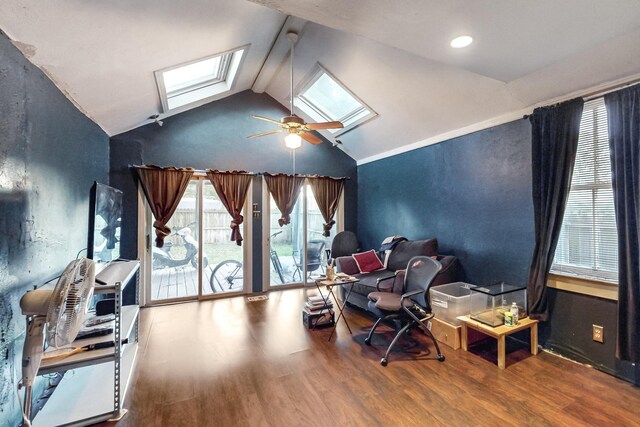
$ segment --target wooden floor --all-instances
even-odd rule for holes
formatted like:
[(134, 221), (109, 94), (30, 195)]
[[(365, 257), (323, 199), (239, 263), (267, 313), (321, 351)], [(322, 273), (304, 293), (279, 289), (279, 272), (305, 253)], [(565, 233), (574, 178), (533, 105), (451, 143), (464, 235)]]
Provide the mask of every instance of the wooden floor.
[[(141, 346), (134, 383), (124, 403), (129, 413), (117, 426), (397, 426), (442, 425), (453, 426), (640, 425), (640, 389), (606, 374), (543, 352), (535, 357), (522, 350), (509, 354), (504, 372), (480, 356), (444, 347), (446, 362), (433, 360), (432, 345), (420, 334), (413, 334), (402, 343), (405, 350), (392, 353), (389, 366), (383, 368), (378, 362), (393, 332), (384, 326), (368, 348), (363, 342), (371, 320), (360, 312), (350, 309), (348, 319), (354, 332), (352, 337), (341, 322), (338, 329), (338, 339), (327, 342), (330, 330), (308, 331), (302, 326), (300, 309), (307, 290), (272, 291), (267, 301), (247, 303), (244, 297), (143, 309), (141, 324)], [(414, 339), (424, 345), (412, 345)]]

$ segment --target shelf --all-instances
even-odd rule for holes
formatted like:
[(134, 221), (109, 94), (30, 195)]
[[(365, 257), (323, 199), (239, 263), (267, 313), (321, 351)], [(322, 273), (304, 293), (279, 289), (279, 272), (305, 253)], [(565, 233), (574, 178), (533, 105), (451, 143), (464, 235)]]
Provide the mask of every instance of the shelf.
[[(55, 359), (47, 361), (43, 361), (39, 370), (38, 375), (67, 370), (98, 363), (102, 363), (113, 360), (114, 354), (114, 347), (109, 347), (100, 349), (88, 351), (72, 355), (65, 358)], [(122, 306), (121, 329), (121, 340), (122, 344), (126, 344), (135, 326), (139, 311), (139, 305)], [(77, 340), (70, 344), (70, 348), (82, 347), (93, 344), (114, 342), (114, 333), (108, 335), (97, 337)]]
[[(42, 410), (38, 413), (33, 422), (34, 426), (88, 425), (113, 418), (114, 398), (114, 367), (113, 362), (106, 363), (69, 370), (65, 375)], [(138, 344), (133, 343), (126, 346), (123, 353), (121, 365), (121, 402), (124, 402), (136, 359)], [(79, 424), (77, 420), (85, 420)]]
[[(122, 261), (112, 262), (100, 270), (96, 275), (96, 279), (106, 283), (105, 285), (96, 282), (94, 288), (94, 294), (113, 294), (115, 291), (115, 287), (116, 283), (120, 282), (122, 287), (121, 292), (130, 283), (135, 274), (139, 270), (140, 263), (137, 259), (132, 261)], [(58, 278), (50, 280), (38, 289), (53, 289), (57, 283), (58, 279)]]
[(96, 281), (94, 293), (97, 294), (105, 294), (114, 293), (116, 283), (121, 282), (123, 290), (131, 280), (139, 268), (140, 263), (137, 259), (132, 261), (116, 261), (112, 262), (104, 268), (96, 275), (96, 279), (106, 283), (106, 285), (100, 284)]
[[(139, 261), (134, 261), (114, 261), (103, 267), (96, 275), (95, 294), (116, 294), (117, 305), (115, 310), (120, 312), (119, 335), (119, 352), (114, 348), (115, 333), (92, 338), (78, 339), (65, 348), (80, 348), (92, 345), (107, 344), (104, 348), (85, 351), (65, 357), (42, 362), (37, 375), (41, 375), (59, 372), (66, 373), (44, 406), (33, 421), (33, 426), (85, 426), (112, 419), (116, 415), (123, 415), (122, 407), (132, 374), (138, 348), (137, 337), (137, 322), (139, 318), (139, 305), (122, 306), (122, 291), (135, 277), (140, 265)], [(115, 320), (109, 323), (115, 328)], [(120, 370), (114, 369), (119, 362)], [(46, 287), (55, 285), (50, 282)], [(45, 351), (45, 356), (51, 352)], [(115, 395), (117, 390), (119, 399)]]

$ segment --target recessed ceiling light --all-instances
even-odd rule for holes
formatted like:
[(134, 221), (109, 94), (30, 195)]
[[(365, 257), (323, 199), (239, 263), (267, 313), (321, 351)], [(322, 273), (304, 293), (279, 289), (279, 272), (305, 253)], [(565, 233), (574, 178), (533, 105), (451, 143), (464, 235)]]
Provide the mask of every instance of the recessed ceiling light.
[(465, 36), (460, 36), (453, 39), (450, 43), (451, 47), (456, 48), (461, 48), (469, 46), (473, 41), (473, 38), (470, 36)]

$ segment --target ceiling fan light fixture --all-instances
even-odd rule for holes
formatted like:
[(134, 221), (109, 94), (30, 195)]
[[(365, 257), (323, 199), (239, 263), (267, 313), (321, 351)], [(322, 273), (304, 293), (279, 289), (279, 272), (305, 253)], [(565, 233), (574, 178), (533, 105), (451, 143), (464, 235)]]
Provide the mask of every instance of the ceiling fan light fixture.
[(289, 133), (285, 138), (285, 143), (286, 147), (291, 149), (294, 150), (301, 147), (302, 141), (301, 143), (302, 139), (297, 133)]
[(450, 45), (453, 48), (463, 48), (468, 46), (473, 42), (473, 38), (472, 37), (467, 35), (463, 35), (455, 38), (451, 40)]

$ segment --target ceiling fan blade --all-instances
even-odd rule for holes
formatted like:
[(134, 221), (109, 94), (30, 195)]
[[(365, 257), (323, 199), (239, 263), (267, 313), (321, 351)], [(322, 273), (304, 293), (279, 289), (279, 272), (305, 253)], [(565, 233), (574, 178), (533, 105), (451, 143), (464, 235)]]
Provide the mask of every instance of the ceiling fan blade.
[(284, 131), (283, 129), (279, 129), (281, 130), (277, 130), (265, 132), (249, 136), (246, 138), (255, 138), (264, 136), (277, 133), (280, 133)]
[(252, 115), (253, 118), (266, 121), (280, 125), (282, 125), (281, 121), (275, 120), (268, 118), (260, 116)]
[(312, 144), (321, 144), (322, 140), (314, 135), (310, 133), (306, 132), (300, 132), (299, 134), (301, 138)]
[(342, 128), (345, 126), (339, 121), (333, 121), (329, 122), (313, 123), (309, 123), (305, 126), (311, 130), (328, 129), (337, 129)]

